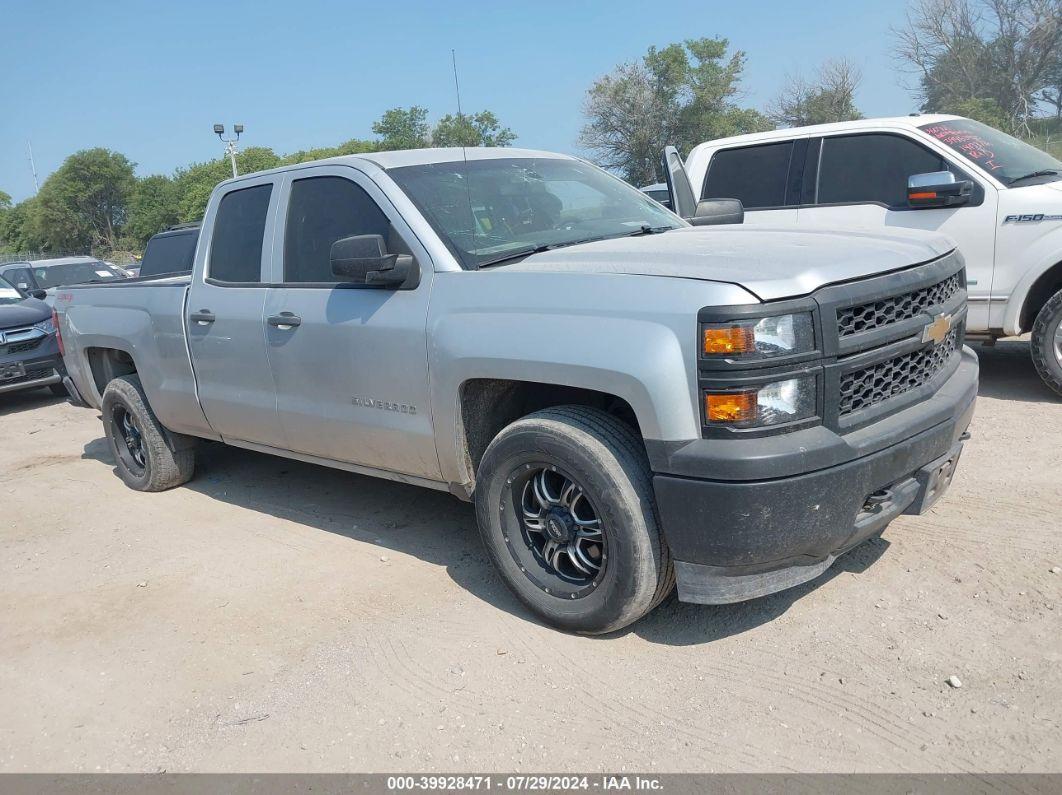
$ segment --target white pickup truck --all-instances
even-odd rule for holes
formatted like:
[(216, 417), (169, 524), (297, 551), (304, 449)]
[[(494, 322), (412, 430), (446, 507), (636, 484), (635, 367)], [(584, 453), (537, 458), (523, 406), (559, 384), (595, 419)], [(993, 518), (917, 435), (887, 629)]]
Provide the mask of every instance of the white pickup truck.
[(1062, 396), (1062, 164), (1048, 154), (981, 123), (953, 115), (913, 115), (779, 130), (710, 141), (693, 148), (684, 164), (694, 195), (679, 195), (688, 204), (698, 199), (730, 197), (743, 201), (747, 224), (844, 229), (921, 229), (943, 233), (956, 242), (966, 261), (969, 293), (968, 338), (986, 340), (1032, 332), (1032, 357), (1045, 384)]

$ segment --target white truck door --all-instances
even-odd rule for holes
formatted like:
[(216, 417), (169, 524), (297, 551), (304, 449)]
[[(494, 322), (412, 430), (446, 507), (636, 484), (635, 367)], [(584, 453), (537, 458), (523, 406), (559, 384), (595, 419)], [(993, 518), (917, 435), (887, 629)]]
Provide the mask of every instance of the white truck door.
[[(967, 327), (971, 332), (988, 329), (988, 301), (991, 294), (995, 244), (997, 191), (980, 178), (961, 169), (940, 153), (905, 135), (894, 132), (870, 132), (825, 137), (812, 140), (812, 153), (818, 150), (817, 179), (810, 206), (801, 208), (799, 224), (843, 228), (886, 229), (892, 227), (938, 231), (955, 240), (966, 262), (970, 306)], [(960, 179), (973, 179), (976, 189), (966, 205), (942, 208), (911, 208), (907, 201), (907, 184), (912, 175), (950, 170)]]
[(745, 224), (784, 225), (797, 223), (805, 173), (807, 137), (746, 146), (732, 147), (715, 151), (710, 159), (700, 191), (700, 200), (732, 198), (741, 200), (745, 210)]
[(262, 317), (266, 294), (263, 273), (267, 273), (273, 227), (268, 221), (275, 213), (278, 191), (272, 177), (237, 182), (230, 191), (221, 196), (215, 213), (207, 212), (185, 312), (185, 325), (200, 403), (211, 426), (227, 442), (249, 442), (280, 448), (287, 446), (276, 412), (276, 396), (266, 351)]
[[(439, 479), (440, 473), (429, 404), (426, 327), (427, 305), (433, 274), (432, 260), (378, 186), (359, 170), (348, 166), (323, 166), (301, 170), (285, 178), (275, 248), (273, 283), (266, 300), (264, 317), (269, 359), (277, 389), (277, 411), (292, 450), (309, 455), (429, 479)], [(330, 270), (330, 249), (337, 240), (356, 235), (382, 235), (389, 253), (412, 254), (422, 274), (414, 289), (394, 289), (362, 284), (343, 284)]]

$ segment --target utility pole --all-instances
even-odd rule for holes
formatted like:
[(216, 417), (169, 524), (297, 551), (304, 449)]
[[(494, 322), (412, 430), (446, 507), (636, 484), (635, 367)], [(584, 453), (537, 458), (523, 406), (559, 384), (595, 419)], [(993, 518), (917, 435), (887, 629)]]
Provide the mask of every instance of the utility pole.
[(224, 136), (225, 129), (223, 124), (213, 124), (213, 131), (226, 146), (225, 151), (230, 159), (233, 179), (238, 176), (237, 170), (236, 157), (238, 150), (236, 145), (244, 129), (243, 124), (233, 124), (233, 130), (235, 134), (235, 138), (227, 139)]
[(35, 187), (35, 196), (39, 191), (38, 175), (36, 171), (31, 141), (27, 139), (29, 161)]

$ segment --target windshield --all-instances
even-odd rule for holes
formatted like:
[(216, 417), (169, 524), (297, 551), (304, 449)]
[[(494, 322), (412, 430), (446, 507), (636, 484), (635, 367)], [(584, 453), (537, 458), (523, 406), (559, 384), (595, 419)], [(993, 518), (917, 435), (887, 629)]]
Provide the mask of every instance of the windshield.
[(920, 126), (921, 129), (973, 162), (1005, 184), (1010, 184), (1022, 177), (1046, 170), (1056, 170), (1062, 173), (1062, 163), (1047, 153), (987, 125), (968, 119), (956, 119)]
[(0, 279), (0, 306), (20, 303), (24, 299), (21, 293)]
[(31, 269), (34, 278), (40, 288), (45, 289), (57, 286), (79, 284), (94, 281), (107, 281), (124, 278), (120, 270), (100, 261), (92, 261), (52, 265), (45, 267), (35, 267)]
[(416, 205), (465, 268), (473, 269), (499, 259), (540, 248), (553, 247), (640, 232), (645, 228), (662, 231), (683, 226), (683, 222), (636, 189), (598, 169), (580, 161), (555, 158), (502, 158), (417, 165), (390, 169), (388, 173)]

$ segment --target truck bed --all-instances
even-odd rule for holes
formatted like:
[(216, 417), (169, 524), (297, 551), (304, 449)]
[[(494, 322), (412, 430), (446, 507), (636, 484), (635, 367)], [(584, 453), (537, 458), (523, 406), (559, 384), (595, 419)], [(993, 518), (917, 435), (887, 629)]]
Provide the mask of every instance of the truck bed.
[(184, 318), (190, 275), (161, 278), (132, 279), (105, 284), (87, 284), (61, 288), (56, 295), (55, 308), (65, 331), (66, 359), (70, 373), (85, 400), (96, 408), (100, 408), (100, 388), (111, 372), (121, 374), (121, 363), (99, 353), (96, 348), (125, 352), (138, 363), (138, 375), (155, 413), (165, 426), (177, 432), (213, 436), (196, 396), (196, 385), (185, 337)]

